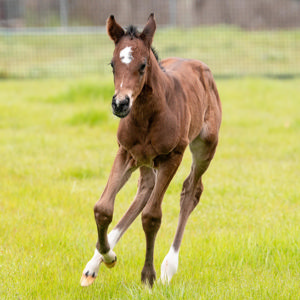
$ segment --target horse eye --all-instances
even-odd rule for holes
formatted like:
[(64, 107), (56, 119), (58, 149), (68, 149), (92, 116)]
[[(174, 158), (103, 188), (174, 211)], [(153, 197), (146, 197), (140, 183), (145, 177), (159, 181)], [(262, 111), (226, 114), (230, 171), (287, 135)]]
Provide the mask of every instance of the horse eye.
[(144, 63), (140, 65), (139, 71), (141, 75), (144, 73), (146, 67), (146, 63)]

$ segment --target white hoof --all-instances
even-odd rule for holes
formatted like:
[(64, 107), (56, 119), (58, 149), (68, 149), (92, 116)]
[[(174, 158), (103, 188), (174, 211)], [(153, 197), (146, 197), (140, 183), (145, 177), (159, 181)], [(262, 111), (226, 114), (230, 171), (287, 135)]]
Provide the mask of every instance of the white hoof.
[(88, 286), (92, 284), (96, 278), (97, 277), (100, 265), (102, 263), (103, 259), (102, 255), (99, 253), (97, 249), (95, 249), (94, 255), (90, 261), (87, 264), (84, 270), (80, 281), (82, 287), (83, 286)]
[(178, 267), (178, 262), (179, 252), (176, 252), (172, 246), (170, 250), (164, 259), (162, 264), (161, 267), (161, 281), (163, 284), (167, 283), (171, 283), (170, 282), (173, 276), (177, 271)]

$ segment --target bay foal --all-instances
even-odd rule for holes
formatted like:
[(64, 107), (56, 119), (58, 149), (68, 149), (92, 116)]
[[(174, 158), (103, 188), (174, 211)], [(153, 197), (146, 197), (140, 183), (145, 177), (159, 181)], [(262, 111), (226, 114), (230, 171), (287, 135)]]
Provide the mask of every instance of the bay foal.
[[(94, 255), (85, 267), (81, 280), (81, 286), (90, 285), (95, 279), (102, 261), (107, 267), (113, 267), (117, 259), (113, 249), (118, 241), (138, 215), (142, 212), (142, 223), (146, 239), (146, 253), (145, 262), (141, 275), (142, 282), (152, 286), (156, 277), (153, 261), (155, 238), (160, 227), (162, 215), (161, 204), (168, 186), (181, 162), (185, 149), (189, 145), (192, 155), (192, 164), (190, 173), (184, 182), (181, 194), (179, 220), (173, 243), (161, 266), (161, 282), (169, 282), (177, 270), (179, 249), (188, 217), (198, 203), (203, 190), (202, 177), (214, 155), (218, 141), (218, 133), (221, 121), (221, 105), (216, 85), (210, 70), (204, 63), (196, 60), (169, 58), (159, 62), (151, 45), (156, 28), (155, 16), (151, 14), (141, 34), (132, 25), (125, 32), (112, 15), (107, 19), (107, 32), (116, 45), (111, 63), (114, 76), (115, 93), (112, 99), (112, 108), (115, 115), (121, 118), (117, 134), (119, 147), (107, 184), (99, 201), (95, 204), (94, 213), (98, 231), (98, 239)], [(137, 168), (140, 172), (138, 190), (133, 202), (123, 217), (111, 232), (107, 235), (108, 227), (112, 220), (115, 198), (118, 192)]]

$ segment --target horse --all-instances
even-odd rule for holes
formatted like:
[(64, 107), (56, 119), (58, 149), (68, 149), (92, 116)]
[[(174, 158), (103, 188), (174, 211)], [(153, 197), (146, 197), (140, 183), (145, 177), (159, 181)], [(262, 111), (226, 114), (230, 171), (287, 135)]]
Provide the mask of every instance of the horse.
[[(217, 147), (222, 112), (220, 99), (214, 79), (208, 66), (200, 61), (191, 59), (169, 58), (159, 61), (156, 52), (152, 46), (153, 37), (156, 30), (156, 21), (152, 12), (142, 31), (131, 25), (125, 30), (117, 23), (113, 15), (108, 18), (106, 24), (107, 32), (115, 45), (111, 65), (114, 78), (115, 93), (112, 98), (112, 113), (121, 119), (117, 132), (118, 150), (107, 183), (101, 196), (94, 206), (94, 215), (97, 227), (98, 237), (94, 254), (84, 269), (81, 279), (81, 286), (91, 285), (97, 276), (102, 261), (109, 269), (115, 266), (117, 258), (113, 249), (124, 233), (140, 213), (146, 241), (145, 263), (141, 273), (141, 281), (152, 288), (156, 278), (156, 274), (153, 263), (155, 239), (161, 224), (162, 214), (161, 204), (165, 193), (182, 160), (185, 150), (189, 146), (192, 156), (191, 172), (184, 181), (180, 198), (180, 210), (177, 228), (173, 242), (161, 265), (161, 283), (169, 283), (178, 268), (179, 251), (186, 224), (191, 213), (199, 202), (203, 189), (202, 176), (209, 166)], [(140, 174), (136, 196), (125, 214), (108, 235), (108, 227), (112, 220), (116, 195), (137, 168)]]

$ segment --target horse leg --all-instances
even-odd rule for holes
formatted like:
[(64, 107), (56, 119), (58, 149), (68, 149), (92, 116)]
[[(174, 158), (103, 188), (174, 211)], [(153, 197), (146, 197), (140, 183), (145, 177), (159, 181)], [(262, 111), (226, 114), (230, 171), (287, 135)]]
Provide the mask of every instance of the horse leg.
[(176, 233), (172, 245), (161, 266), (161, 281), (164, 283), (168, 282), (169, 283), (173, 275), (177, 272), (178, 264), (179, 250), (183, 236), (184, 230), (188, 219), (191, 213), (199, 202), (201, 195), (203, 191), (202, 176), (207, 169), (214, 155), (217, 143), (206, 143), (199, 137), (190, 144), (193, 160), (190, 173), (183, 185), (180, 202), (180, 214)]
[[(118, 223), (108, 235), (108, 241), (112, 251), (116, 244), (124, 233), (136, 218), (142, 210), (147, 202), (151, 194), (155, 181), (155, 174), (151, 168), (141, 167), (140, 170), (140, 176), (138, 184), (138, 190), (134, 200), (127, 211)], [(84, 269), (81, 281), (81, 285), (85, 286), (90, 285), (94, 281), (97, 276), (100, 265), (103, 261), (103, 257), (96, 248), (93, 256)]]
[(165, 192), (169, 184), (176, 172), (181, 162), (182, 158), (182, 154), (177, 154), (171, 153), (168, 157), (168, 159), (160, 162), (158, 168), (157, 172), (157, 176), (154, 188), (148, 201), (142, 213), (142, 223), (145, 234), (146, 240), (146, 250), (145, 261), (141, 276), (142, 283), (149, 284), (151, 288), (156, 278), (156, 274), (153, 263), (154, 249), (156, 235), (160, 227), (162, 215), (161, 206), (162, 200)]
[(89, 262), (84, 270), (81, 280), (81, 285), (84, 286), (90, 285), (95, 279), (101, 262), (103, 262), (109, 267), (113, 267), (116, 262), (116, 256), (110, 247), (108, 240), (107, 231), (109, 225), (112, 221), (115, 197), (118, 192), (127, 181), (132, 173), (136, 168), (133, 160), (129, 154), (124, 149), (120, 147), (116, 157), (107, 183), (103, 193), (101, 196), (99, 201), (95, 204), (94, 211), (98, 234), (98, 239), (93, 257)]
[(154, 187), (155, 181), (155, 174), (152, 168), (144, 167), (140, 167), (140, 176), (138, 184), (138, 190), (133, 202), (132, 203), (129, 208), (121, 219), (118, 223), (109, 234), (108, 237), (110, 248), (113, 249), (116, 244), (125, 232), (140, 213), (145, 206), (149, 198)]

